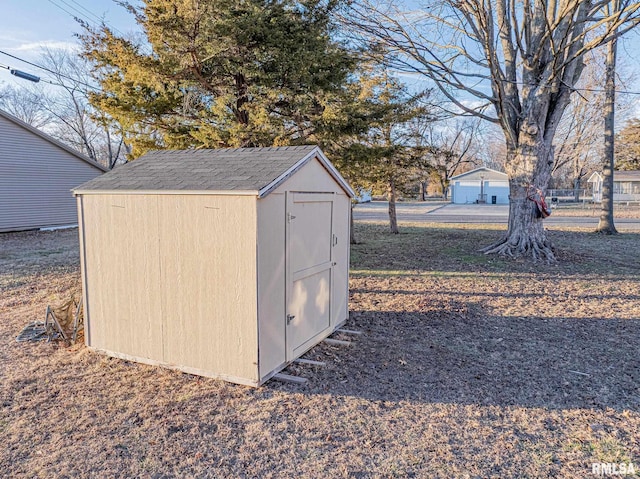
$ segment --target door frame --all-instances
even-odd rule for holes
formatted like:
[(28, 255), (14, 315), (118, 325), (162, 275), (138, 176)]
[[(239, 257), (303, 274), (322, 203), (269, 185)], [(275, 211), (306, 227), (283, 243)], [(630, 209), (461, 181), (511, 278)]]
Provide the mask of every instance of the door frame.
[[(285, 316), (284, 320), (285, 330), (285, 359), (288, 363), (300, 356), (333, 331), (335, 320), (332, 307), (333, 301), (333, 290), (335, 261), (333, 249), (334, 243), (334, 221), (336, 196), (335, 192), (317, 191), (287, 191), (285, 203)], [(289, 304), (293, 294), (293, 276), (291, 256), (291, 222), (296, 219), (290, 216), (296, 199), (299, 195), (308, 199), (318, 198), (331, 203), (330, 231), (327, 239), (330, 243), (330, 270), (329, 303), (328, 307), (329, 315), (329, 326), (305, 341), (296, 347), (292, 343), (291, 335), (289, 331), (290, 325), (288, 319), (290, 313)]]

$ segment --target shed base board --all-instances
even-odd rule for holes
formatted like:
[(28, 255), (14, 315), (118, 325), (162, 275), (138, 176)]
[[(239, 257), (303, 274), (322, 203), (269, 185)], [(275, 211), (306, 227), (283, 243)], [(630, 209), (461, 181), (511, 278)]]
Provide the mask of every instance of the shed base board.
[(298, 354), (291, 360), (283, 363), (270, 372), (264, 375), (261, 379), (259, 385), (263, 384), (270, 380), (274, 376), (279, 373), (288, 366), (293, 363), (303, 355), (307, 352), (312, 349), (323, 341), (328, 337), (333, 334), (346, 323), (347, 319), (346, 318), (340, 322), (332, 329), (327, 332), (323, 335), (318, 337), (318, 341), (314, 343), (302, 351)]
[(87, 346), (89, 350), (115, 358), (148, 365), (161, 367), (186, 373), (210, 378), (223, 380), (229, 382), (246, 386), (257, 387), (262, 385), (286, 368), (290, 364), (335, 332), (346, 323), (346, 319), (338, 323), (334, 328), (330, 330), (315, 343), (304, 350), (293, 359), (282, 364), (262, 377), (259, 381), (227, 375), (185, 366), (181, 366), (150, 359), (93, 347)]
[(101, 349), (88, 346), (89, 350), (115, 358), (149, 365), (162, 367), (168, 369), (180, 371), (186, 373), (210, 378), (223, 380), (229, 382), (246, 386), (256, 387), (262, 384), (257, 381), (223, 374), (214, 373), (196, 368), (175, 365), (159, 361), (106, 350)]

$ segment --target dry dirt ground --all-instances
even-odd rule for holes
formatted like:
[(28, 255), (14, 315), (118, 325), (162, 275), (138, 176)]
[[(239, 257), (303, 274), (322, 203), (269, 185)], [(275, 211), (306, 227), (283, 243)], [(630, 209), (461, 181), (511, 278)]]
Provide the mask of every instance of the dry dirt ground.
[(382, 225), (358, 223), (356, 233), (361, 242), (352, 249), (351, 315), (346, 327), (363, 332), (349, 348), (320, 344), (305, 356), (328, 363), (325, 367), (291, 366), (287, 372), (310, 378), (306, 387), (272, 381), (255, 389), (105, 357), (78, 345), (69, 347), (56, 343), (17, 343), (15, 338), (25, 324), (43, 317), (46, 305), (64, 301), (79, 286), (77, 230), (0, 234), (0, 477), (18, 478), (162, 478), (185, 477), (238, 478), (403, 477), (432, 478), (592, 478), (592, 462), (632, 463), (640, 471), (640, 234), (600, 237), (585, 231), (551, 231), (560, 263), (551, 265), (484, 257), (475, 250), (501, 233), (491, 226), (403, 225), (401, 235), (389, 235)]

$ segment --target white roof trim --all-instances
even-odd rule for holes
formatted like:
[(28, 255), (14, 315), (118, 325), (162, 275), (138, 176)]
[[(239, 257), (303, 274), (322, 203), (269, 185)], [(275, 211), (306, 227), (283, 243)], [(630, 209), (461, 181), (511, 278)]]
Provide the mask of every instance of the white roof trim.
[(148, 190), (144, 189), (138, 190), (89, 190), (76, 189), (72, 190), (74, 196), (85, 195), (170, 195), (206, 195), (237, 196), (258, 196), (259, 192), (256, 190)]
[(480, 167), (460, 174), (449, 178), (450, 180), (457, 179), (461, 177), (466, 176), (479, 171), (482, 170), (503, 175), (508, 178), (508, 175), (505, 173), (500, 171), (485, 167)]
[(38, 129), (1, 109), (0, 110), (0, 115), (6, 119), (27, 130), (50, 143), (60, 148), (91, 165), (105, 172), (109, 171), (108, 169), (83, 154), (59, 141)]
[(277, 178), (267, 185), (259, 190), (258, 194), (258, 198), (262, 198), (266, 196), (313, 158), (317, 158), (323, 165), (334, 179), (352, 199), (356, 196), (356, 194), (337, 170), (330, 162), (318, 146), (316, 147), (310, 152)]
[(595, 171), (589, 176), (589, 177), (587, 180), (588, 184), (590, 182), (592, 183), (599, 179), (600, 180), (604, 179), (603, 178), (601, 174), (599, 172)]

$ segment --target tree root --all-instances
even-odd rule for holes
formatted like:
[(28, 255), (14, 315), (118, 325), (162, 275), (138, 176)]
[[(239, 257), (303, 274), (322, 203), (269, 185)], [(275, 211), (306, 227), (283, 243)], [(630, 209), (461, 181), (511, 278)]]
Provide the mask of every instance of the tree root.
[(595, 233), (605, 235), (615, 235), (619, 234), (616, 228), (611, 226), (607, 226), (601, 227), (599, 225), (595, 231)]
[(541, 261), (545, 261), (549, 263), (553, 263), (557, 262), (552, 245), (546, 240), (541, 240), (523, 235), (518, 235), (514, 236), (508, 236), (484, 248), (479, 251), (487, 255), (494, 254), (513, 258), (522, 257), (530, 257), (534, 262)]

